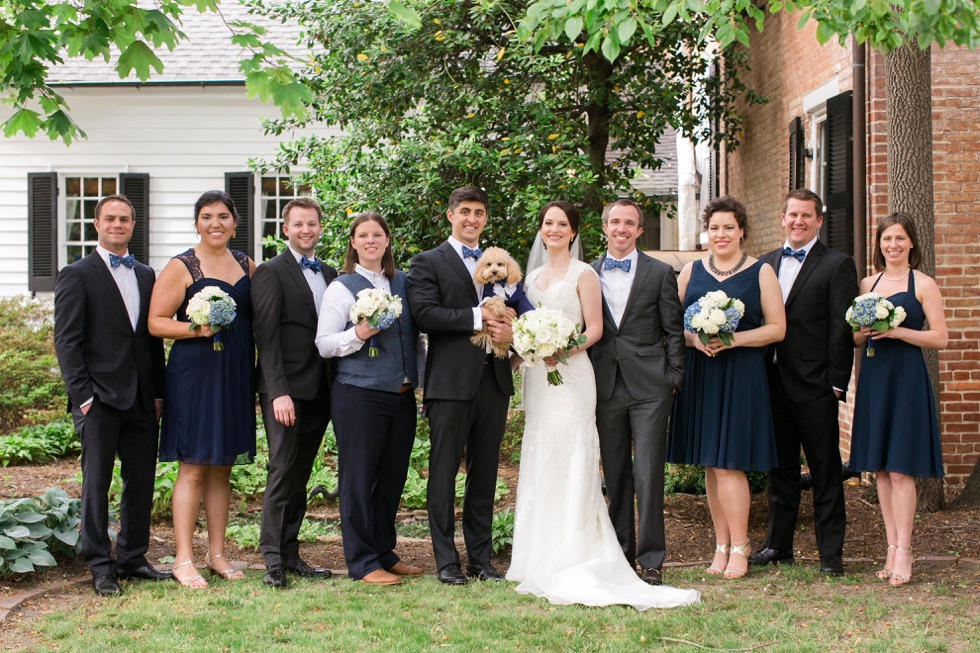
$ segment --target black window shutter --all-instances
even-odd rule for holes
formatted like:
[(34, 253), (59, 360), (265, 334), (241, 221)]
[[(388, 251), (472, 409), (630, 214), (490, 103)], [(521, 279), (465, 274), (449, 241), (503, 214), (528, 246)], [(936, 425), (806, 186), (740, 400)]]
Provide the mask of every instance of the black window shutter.
[(57, 206), (58, 184), (57, 173), (28, 173), (27, 180), (28, 184), (29, 260), (28, 288), (33, 292), (49, 292), (54, 290), (57, 273)]
[(853, 253), (853, 181), (852, 92), (848, 91), (827, 100), (827, 117), (824, 131), (825, 173), (825, 186), (823, 193), (826, 206), (821, 234), (821, 238), (826, 245), (848, 255)]
[(239, 219), (236, 229), (236, 235), (229, 242), (229, 248), (244, 252), (250, 257), (254, 257), (254, 240), (253, 236), (254, 212), (254, 172), (232, 172), (225, 174), (225, 190), (231, 197), (235, 204)]
[(119, 178), (120, 193), (132, 202), (135, 212), (135, 225), (132, 239), (129, 244), (129, 252), (141, 263), (149, 266), (149, 175), (145, 173), (120, 173)]
[(789, 129), (789, 191), (805, 187), (805, 152), (804, 141), (805, 137), (801, 117), (796, 117), (790, 122)]

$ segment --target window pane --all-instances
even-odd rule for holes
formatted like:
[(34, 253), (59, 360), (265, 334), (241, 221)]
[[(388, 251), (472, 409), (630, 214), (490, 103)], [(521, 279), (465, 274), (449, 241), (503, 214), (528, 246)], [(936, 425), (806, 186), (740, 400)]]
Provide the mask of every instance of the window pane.
[(268, 246), (263, 248), (262, 252), (263, 260), (268, 260), (275, 257), (277, 254), (277, 249), (273, 246)]
[(271, 236), (276, 236), (278, 231), (276, 222), (268, 221), (262, 221), (262, 237)]
[(71, 177), (66, 179), (66, 195), (69, 197), (76, 197), (80, 196), (81, 184), (80, 178)]
[(95, 208), (98, 203), (98, 200), (91, 200), (87, 199), (83, 201), (83, 210), (84, 208), (83, 219), (89, 221), (94, 220), (95, 216)]
[(264, 220), (276, 220), (277, 216), (276, 209), (276, 202), (274, 201), (262, 200), (262, 204), (264, 205)]
[(114, 178), (102, 178), (102, 197), (116, 194), (116, 186), (117, 180)]
[(98, 234), (92, 222), (84, 222), (84, 241), (98, 241)]
[(82, 246), (67, 246), (67, 259), (70, 264), (78, 260), (82, 257)]
[(290, 181), (288, 177), (279, 177), (279, 195), (281, 196), (292, 197), (293, 193), (293, 190), (288, 182)]
[(72, 242), (76, 242), (80, 240), (81, 230), (81, 224), (78, 222), (68, 222), (67, 225), (67, 240)]
[(312, 195), (311, 185), (307, 184), (304, 184), (298, 187), (298, 195), (303, 196), (308, 196)]
[(89, 255), (91, 253), (95, 250), (95, 246), (90, 245), (82, 247), (83, 255), (85, 256)]
[(66, 200), (66, 220), (81, 220), (80, 209), (80, 200)]
[(261, 188), (262, 194), (269, 195), (275, 195), (276, 187), (276, 177), (262, 177), (261, 182)]
[(99, 178), (84, 178), (84, 195), (87, 197), (99, 197)]

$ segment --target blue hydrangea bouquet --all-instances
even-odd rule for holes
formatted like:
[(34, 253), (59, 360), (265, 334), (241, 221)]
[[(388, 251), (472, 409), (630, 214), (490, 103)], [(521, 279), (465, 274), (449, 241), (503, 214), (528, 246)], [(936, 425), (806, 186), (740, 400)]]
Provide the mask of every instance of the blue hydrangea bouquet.
[[(896, 328), (903, 322), (906, 316), (906, 312), (901, 306), (897, 307), (879, 294), (870, 292), (855, 298), (845, 314), (845, 319), (852, 328), (852, 332), (858, 332), (863, 327), (867, 327), (874, 331), (884, 331)], [(874, 353), (872, 338), (867, 341), (866, 356), (873, 357)]]
[(229, 325), (234, 321), (237, 315), (236, 311), (237, 305), (234, 299), (218, 287), (214, 286), (208, 286), (199, 291), (189, 300), (186, 313), (191, 322), (189, 330), (193, 331), (196, 327), (207, 325), (215, 332), (213, 336), (213, 351), (223, 351), (224, 345), (220, 339), (219, 331), (221, 327)]
[(716, 337), (726, 346), (730, 346), (734, 339), (734, 333), (745, 310), (744, 303), (737, 299), (729, 298), (725, 292), (720, 291), (711, 291), (689, 306), (684, 313), (684, 326), (686, 330), (697, 335), (702, 344), (707, 344), (712, 337)]
[[(376, 288), (361, 289), (357, 294), (356, 300), (349, 313), (349, 318), (355, 326), (363, 319), (374, 329), (383, 330), (392, 326), (401, 315), (403, 310), (401, 298)], [(379, 353), (376, 336), (371, 336), (368, 345), (368, 357), (377, 357)]]

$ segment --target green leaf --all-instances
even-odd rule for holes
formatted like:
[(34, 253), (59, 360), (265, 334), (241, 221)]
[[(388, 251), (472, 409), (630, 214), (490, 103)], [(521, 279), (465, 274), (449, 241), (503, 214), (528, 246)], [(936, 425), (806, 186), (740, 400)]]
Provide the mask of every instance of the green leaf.
[(30, 530), (26, 526), (20, 525), (15, 526), (11, 527), (4, 530), (4, 533), (8, 536), (12, 538), (26, 538), (30, 536)]
[(418, 29), (421, 25), (421, 19), (418, 13), (412, 8), (405, 5), (397, 0), (390, 0), (388, 6), (389, 10), (392, 14), (412, 27)]
[(42, 124), (40, 116), (37, 112), (25, 108), (21, 108), (8, 119), (4, 124), (4, 136), (11, 137), (21, 132), (29, 138), (33, 138)]
[(923, 0), (922, 7), (924, 11), (927, 15), (932, 16), (938, 13), (942, 4), (942, 0)]
[(11, 550), (16, 548), (16, 542), (12, 539), (3, 535), (0, 535), (0, 550)]
[(29, 556), (30, 562), (38, 566), (56, 566), (57, 563), (49, 551), (41, 549), (34, 549)]
[(163, 70), (163, 63), (145, 42), (138, 40), (130, 44), (120, 56), (116, 68), (120, 78), (125, 79), (134, 69), (140, 81), (145, 81), (149, 78), (151, 65), (159, 75)]
[(69, 546), (73, 546), (79, 539), (79, 531), (74, 528), (59, 528), (54, 530), (54, 536), (63, 543)]
[(294, 80), (284, 84), (274, 84), (271, 89), (271, 94), (274, 104), (278, 107), (285, 118), (293, 117), (304, 119), (308, 112), (306, 104), (312, 102), (313, 96), (309, 88), (300, 82)]
[(15, 514), (16, 519), (21, 523), (28, 524), (32, 524), (44, 521), (46, 519), (46, 515), (31, 511), (22, 511)]
[(604, 38), (601, 49), (603, 55), (609, 62), (614, 63), (620, 52), (620, 45), (611, 35)]
[(635, 33), (637, 28), (637, 21), (631, 16), (619, 24), (618, 29), (619, 40), (623, 44), (628, 44), (634, 33)]
[(34, 567), (29, 558), (25, 557), (20, 557), (13, 560), (9, 560), (7, 564), (11, 571), (18, 573), (29, 573), (34, 571)]
[(584, 24), (583, 18), (577, 15), (569, 18), (565, 21), (564, 28), (565, 34), (570, 41), (575, 42), (579, 35), (581, 34)]

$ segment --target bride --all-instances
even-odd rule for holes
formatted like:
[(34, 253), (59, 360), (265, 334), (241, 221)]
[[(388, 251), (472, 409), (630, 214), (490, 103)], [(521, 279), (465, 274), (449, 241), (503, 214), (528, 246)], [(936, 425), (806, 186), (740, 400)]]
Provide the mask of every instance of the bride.
[[(640, 580), (627, 561), (611, 523), (601, 490), (598, 436), (595, 423), (596, 389), (592, 365), (584, 351), (602, 337), (602, 289), (597, 275), (589, 265), (570, 256), (570, 248), (578, 236), (579, 212), (572, 204), (556, 200), (545, 205), (539, 213), (539, 234), (547, 252), (547, 263), (527, 274), (526, 291), (532, 305), (561, 310), (574, 322), (584, 325), (585, 344), (570, 351), (568, 366), (562, 366), (563, 385), (548, 385), (545, 366), (526, 368), (524, 375), (525, 430), (523, 436), (512, 557), (507, 579), (519, 582), (517, 592), (535, 594), (557, 604), (577, 603), (592, 606), (623, 604), (643, 610), (653, 607), (672, 607), (699, 602), (698, 591), (650, 586)], [(545, 361), (554, 366), (557, 360)]]

